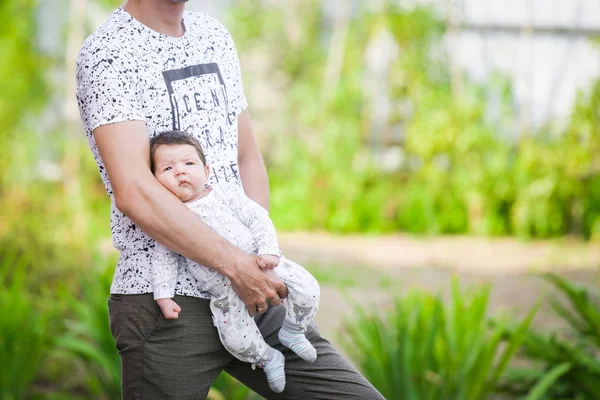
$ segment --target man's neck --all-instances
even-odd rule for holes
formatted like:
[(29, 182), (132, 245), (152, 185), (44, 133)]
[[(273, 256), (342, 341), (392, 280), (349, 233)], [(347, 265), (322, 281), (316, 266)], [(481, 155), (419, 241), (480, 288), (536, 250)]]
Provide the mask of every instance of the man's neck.
[(141, 23), (153, 30), (172, 37), (179, 37), (183, 35), (185, 31), (182, 22), (182, 16), (184, 11), (185, 3), (175, 3), (169, 0), (127, 0), (123, 7), (125, 10)]

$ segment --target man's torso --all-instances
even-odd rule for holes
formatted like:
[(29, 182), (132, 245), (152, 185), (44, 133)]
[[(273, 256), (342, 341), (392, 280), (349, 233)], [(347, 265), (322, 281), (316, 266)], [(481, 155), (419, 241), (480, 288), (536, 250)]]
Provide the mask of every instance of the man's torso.
[[(145, 235), (134, 223), (116, 208), (110, 184), (93, 136), (93, 129), (100, 125), (131, 120), (144, 120), (150, 137), (165, 130), (183, 130), (195, 135), (202, 145), (211, 168), (210, 182), (238, 188), (240, 183), (237, 161), (237, 114), (246, 107), (235, 49), (228, 34), (221, 25), (206, 15), (187, 12), (183, 15), (186, 33), (180, 38), (169, 37), (150, 30), (134, 19), (125, 10), (119, 9), (84, 43), (78, 61), (78, 101), (89, 142), (111, 201), (111, 228), (114, 245), (121, 253), (110, 292), (130, 294), (151, 292), (150, 257), (154, 247), (154, 240)], [(182, 269), (176, 289), (177, 294), (203, 296), (187, 270)]]

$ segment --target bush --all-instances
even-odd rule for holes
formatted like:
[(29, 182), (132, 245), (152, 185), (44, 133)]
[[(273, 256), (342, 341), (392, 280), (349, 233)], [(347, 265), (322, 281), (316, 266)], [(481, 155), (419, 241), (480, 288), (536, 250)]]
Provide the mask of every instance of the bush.
[(108, 306), (107, 302), (110, 291), (110, 285), (114, 268), (110, 267), (101, 272), (94, 271), (81, 277), (79, 286), (81, 290), (79, 294), (73, 293), (72, 287), (59, 293), (59, 299), (62, 303), (64, 313), (67, 317), (64, 327), (64, 332), (58, 337), (53, 355), (56, 361), (68, 368), (67, 375), (62, 377), (66, 391), (86, 393), (87, 398), (110, 399), (119, 398), (121, 393), (120, 359), (109, 326)]
[(46, 356), (53, 341), (52, 333), (49, 329), (51, 319), (56, 317), (54, 305), (42, 302), (38, 296), (31, 293), (26, 284), (26, 279), (32, 278), (24, 267), (26, 263), (23, 257), (3, 248), (0, 252), (0, 320), (0, 359), (2, 363), (0, 370), (0, 398), (7, 400), (29, 399), (36, 393), (32, 385), (42, 370), (42, 362)]
[(566, 305), (554, 299), (550, 302), (554, 310), (571, 329), (567, 334), (561, 335), (556, 333), (546, 334), (532, 330), (528, 332), (523, 343), (523, 356), (532, 361), (534, 367), (511, 370), (506, 384), (509, 389), (518, 393), (530, 392), (528, 399), (563, 398), (600, 399), (600, 361), (598, 357), (600, 353), (600, 295), (596, 292), (577, 286), (554, 274), (550, 274), (545, 277), (568, 300)]
[(358, 308), (358, 318), (347, 323), (342, 338), (344, 348), (370, 382), (388, 399), (448, 399), (465, 400), (486, 399), (497, 390), (498, 382), (522, 342), (535, 310), (534, 308), (520, 324), (514, 336), (507, 340), (503, 339), (505, 329), (502, 325), (491, 328), (486, 314), (489, 291), (487, 287), (480, 288), (469, 294), (461, 293), (458, 283), (453, 280), (451, 300), (447, 306), (441, 297), (416, 290), (397, 300), (394, 307), (385, 315)]
[[(260, 87), (266, 76), (274, 78), (267, 89), (277, 107), (257, 119), (266, 119), (269, 135), (266, 154), (272, 190), (272, 216), (280, 229), (323, 230), (338, 232), (363, 232), (468, 233), (482, 235), (516, 235), (526, 238), (559, 236), (571, 233), (588, 239), (600, 235), (600, 130), (600, 81), (595, 83), (591, 91), (580, 93), (566, 128), (548, 126), (538, 132), (512, 132), (516, 117), (511, 108), (511, 94), (507, 82), (497, 78), (484, 88), (466, 81), (459, 97), (453, 89), (445, 51), (441, 46), (445, 25), (429, 8), (418, 7), (410, 9), (390, 4), (376, 13), (364, 9), (348, 21), (344, 42), (328, 52), (321, 41), (332, 36), (327, 26), (319, 22), (326, 18), (317, 5), (303, 7), (297, 2), (265, 5), (257, 0), (239, 0), (234, 8), (234, 22), (230, 23), (242, 60), (254, 60), (259, 53), (267, 70), (246, 80), (248, 87)], [(365, 61), (369, 47), (378, 41), (383, 32), (395, 42), (399, 56), (392, 60), (387, 71), (371, 71)], [(375, 100), (368, 87), (376, 81), (386, 82)], [(386, 167), (386, 149), (394, 150), (395, 166)], [(336, 81), (327, 67), (339, 61), (341, 68)], [(308, 14), (293, 21), (288, 20), (291, 8)], [(384, 101), (390, 111), (387, 116), (378, 115), (379, 101)], [(249, 99), (251, 104), (263, 104), (262, 98)], [(500, 99), (491, 105), (490, 96)]]

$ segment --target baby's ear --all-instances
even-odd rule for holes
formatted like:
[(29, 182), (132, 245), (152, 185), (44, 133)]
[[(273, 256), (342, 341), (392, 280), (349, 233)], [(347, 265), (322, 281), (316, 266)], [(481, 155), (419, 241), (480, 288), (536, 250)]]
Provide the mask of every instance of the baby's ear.
[(205, 165), (205, 170), (207, 178), (210, 174), (210, 167), (209, 165)]

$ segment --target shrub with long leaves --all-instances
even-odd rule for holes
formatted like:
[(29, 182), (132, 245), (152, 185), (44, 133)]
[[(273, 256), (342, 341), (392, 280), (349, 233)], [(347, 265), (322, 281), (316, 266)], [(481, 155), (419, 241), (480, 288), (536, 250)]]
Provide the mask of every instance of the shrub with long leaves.
[(211, 385), (211, 389), (207, 400), (255, 400), (262, 399), (262, 397), (255, 393), (250, 389), (223, 371)]
[(600, 323), (600, 295), (591, 289), (578, 286), (555, 274), (548, 274), (544, 276), (565, 297), (568, 305), (555, 299), (551, 300), (552, 309), (571, 327), (571, 332), (563, 335), (557, 333), (543, 334), (533, 330), (527, 333), (523, 344), (524, 355), (533, 361), (542, 364), (541, 368), (524, 368), (512, 370), (506, 385), (514, 390), (522, 392), (530, 391), (528, 400), (551, 398), (575, 398), (596, 399), (600, 398)]
[(0, 251), (0, 317), (0, 358), (2, 366), (0, 368), (0, 399), (5, 400), (13, 400), (30, 398), (34, 381), (41, 370), (41, 362), (50, 344), (51, 339), (47, 331), (53, 308), (41, 309), (37, 306), (36, 296), (28, 291), (26, 279), (28, 271), (24, 268), (25, 262), (23, 256), (18, 256), (14, 252)]
[(77, 297), (72, 293), (64, 291), (61, 295), (61, 299), (72, 314), (72, 318), (66, 321), (66, 332), (57, 341), (57, 355), (70, 361), (74, 369), (78, 365), (84, 372), (85, 388), (79, 388), (88, 391), (90, 395), (99, 398), (111, 399), (120, 397), (120, 361), (113, 337), (110, 333), (107, 300), (109, 295), (113, 268), (107, 268), (103, 273), (95, 273), (81, 281), (81, 293)]
[(387, 399), (437, 399), (444, 400), (451, 399), (464, 400), (487, 399), (490, 394), (496, 392), (497, 384), (520, 345), (535, 313), (535, 307), (520, 324), (515, 335), (508, 340), (503, 339), (504, 326), (500, 325), (494, 328), (490, 327), (487, 312), (489, 287), (478, 288), (471, 293), (462, 293), (457, 280), (453, 280), (450, 303), (446, 304), (442, 297), (417, 290), (412, 291), (396, 301), (394, 306), (385, 316), (358, 308), (356, 319), (347, 323), (342, 339), (343, 346), (359, 368)]

